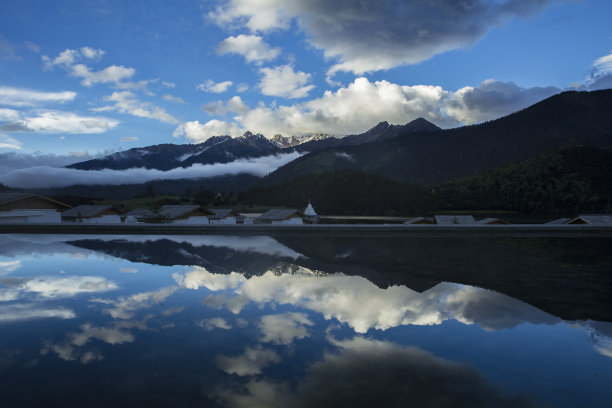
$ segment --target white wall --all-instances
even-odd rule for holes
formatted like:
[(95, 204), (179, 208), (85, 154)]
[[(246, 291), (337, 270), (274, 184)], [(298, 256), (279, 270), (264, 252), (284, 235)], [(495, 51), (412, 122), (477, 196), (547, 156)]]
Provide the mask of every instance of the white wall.
[(55, 210), (47, 209), (41, 209), (39, 210), (23, 210), (1, 211), (0, 214), (0, 223), (20, 224), (27, 223), (61, 223), (61, 213)]
[(227, 218), (220, 219), (216, 219), (210, 220), (210, 224), (224, 224), (222, 225), (236, 224), (236, 218), (234, 217), (225, 217)]
[(299, 225), (303, 224), (303, 222), (302, 218), (288, 218), (290, 219), (279, 221), (272, 221), (272, 224), (278, 224), (282, 225), (284, 224), (295, 225)]
[(175, 220), (171, 223), (173, 224), (182, 225), (205, 225), (209, 224), (209, 222), (208, 217), (204, 216), (193, 216), (195, 217), (190, 217), (186, 219)]
[[(103, 216), (91, 218), (86, 218), (82, 219), (82, 223), (91, 224), (120, 224), (121, 220), (119, 215), (103, 215)], [(78, 219), (77, 222), (79, 222)]]

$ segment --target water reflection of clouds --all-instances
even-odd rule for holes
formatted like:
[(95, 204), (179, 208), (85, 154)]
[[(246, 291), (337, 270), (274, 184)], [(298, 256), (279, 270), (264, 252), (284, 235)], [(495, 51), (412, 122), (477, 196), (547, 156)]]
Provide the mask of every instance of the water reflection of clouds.
[(12, 260), (8, 261), (0, 261), (0, 276), (5, 276), (18, 269), (21, 268), (22, 265), (20, 260)]
[(246, 348), (243, 354), (235, 357), (221, 356), (217, 356), (216, 361), (219, 368), (229, 374), (235, 374), (239, 376), (243, 376), (261, 374), (263, 369), (267, 366), (273, 363), (279, 363), (282, 359), (276, 352), (258, 347), (254, 348)]
[(308, 326), (312, 326), (315, 324), (303, 313), (299, 313), (294, 312), (290, 313), (267, 315), (261, 317), (258, 327), (262, 333), (261, 341), (265, 343), (272, 343), (282, 345), (289, 345), (295, 340), (308, 337), (310, 333)]
[(73, 310), (63, 307), (57, 307), (45, 306), (29, 303), (16, 304), (0, 305), (0, 323), (4, 323), (15, 322), (33, 319), (50, 318), (71, 319), (76, 316)]
[[(237, 392), (233, 389), (219, 389), (215, 395), (231, 407), (254, 407), (258, 406), (275, 407), (328, 407), (347, 406), (358, 407), (387, 406), (468, 406), (525, 407), (542, 406), (528, 397), (512, 395), (489, 383), (486, 378), (471, 366), (442, 359), (418, 348), (404, 347), (388, 342), (356, 337), (348, 340), (332, 341), (338, 348), (338, 352), (326, 353), (323, 360), (311, 365), (306, 375), (292, 388), (287, 382), (274, 382), (267, 379), (252, 379), (244, 388), (243, 392)], [(249, 374), (259, 373), (252, 369)]]
[(515, 327), (521, 323), (554, 324), (561, 320), (518, 300), (488, 290), (450, 283), (442, 283), (422, 293), (417, 292), (403, 286), (393, 286), (383, 289), (359, 276), (348, 276), (341, 274), (320, 276), (316, 277), (304, 274), (275, 274), (271, 272), (248, 278), (236, 273), (227, 275), (213, 274), (199, 266), (184, 274), (173, 274), (174, 279), (180, 286), (191, 289), (205, 287), (212, 291), (233, 290), (233, 294), (212, 294), (203, 300), (205, 305), (218, 309), (224, 307), (237, 315), (248, 302), (288, 304), (321, 313), (326, 319), (334, 318), (347, 324), (359, 333), (364, 333), (373, 328), (383, 330), (402, 325), (437, 325), (446, 320), (453, 319), (469, 324), (475, 323), (487, 330), (496, 330)]
[(150, 308), (151, 306), (164, 302), (166, 298), (175, 293), (180, 288), (176, 286), (171, 286), (152, 291), (137, 293), (130, 296), (120, 297), (116, 299), (91, 299), (92, 302), (112, 305), (113, 307), (104, 311), (116, 319), (122, 319), (127, 320), (133, 318), (137, 311)]
[(55, 299), (71, 297), (87, 293), (98, 293), (112, 290), (118, 287), (115, 283), (102, 277), (92, 276), (42, 276), (31, 278), (3, 278), (0, 282), (5, 288), (0, 288), (0, 301), (11, 301), (24, 298), (31, 294), (33, 294), (45, 299)]

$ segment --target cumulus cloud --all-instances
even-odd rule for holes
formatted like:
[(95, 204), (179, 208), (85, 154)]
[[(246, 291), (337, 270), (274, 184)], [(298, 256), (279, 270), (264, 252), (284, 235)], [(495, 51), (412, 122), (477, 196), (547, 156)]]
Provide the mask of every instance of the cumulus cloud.
[[(204, 304), (213, 308), (227, 307), (232, 313), (238, 313), (248, 302), (280, 304), (286, 304), (320, 313), (327, 319), (334, 319), (347, 324), (360, 334), (372, 329), (384, 330), (402, 325), (438, 325), (447, 320), (452, 319), (468, 324), (477, 324), (486, 330), (498, 330), (504, 328), (511, 328), (526, 322), (537, 324), (555, 324), (560, 320), (520, 301), (494, 292), (457, 284), (441, 283), (421, 294), (403, 286), (393, 286), (383, 289), (360, 276), (331, 275), (283, 274), (279, 275), (269, 271), (262, 275), (244, 279), (237, 277), (233, 285), (227, 285), (228, 275), (205, 273), (207, 289), (214, 288), (217, 279), (222, 290), (233, 288), (235, 296), (211, 295), (204, 300)], [(281, 326), (288, 327), (288, 333), (307, 333), (308, 320), (306, 316), (292, 315), (281, 315), (259, 325), (271, 334), (263, 336), (265, 340), (281, 342), (287, 339), (281, 337)], [(175, 275), (175, 280), (181, 280)]]
[(21, 143), (17, 140), (7, 135), (1, 134), (0, 135), (0, 149), (7, 149), (20, 150), (21, 148)]
[(205, 287), (212, 291), (217, 291), (231, 288), (235, 288), (246, 280), (244, 276), (235, 272), (225, 275), (212, 274), (209, 271), (202, 267), (193, 267), (194, 269), (183, 275), (181, 274), (173, 274), (173, 277), (179, 286), (189, 289), (197, 290), (201, 287)]
[(166, 123), (173, 124), (177, 124), (180, 122), (164, 109), (154, 105), (152, 103), (140, 101), (132, 91), (122, 91), (120, 92), (114, 92), (109, 96), (105, 97), (106, 101), (115, 103), (113, 106), (99, 108), (93, 110), (115, 110), (121, 113), (129, 114), (133, 116), (150, 119), (154, 119)]
[(276, 96), (288, 98), (302, 98), (307, 96), (310, 91), (314, 88), (314, 85), (307, 85), (311, 79), (311, 75), (300, 71), (295, 72), (290, 65), (285, 65), (272, 68), (262, 68), (260, 72), (262, 76), (259, 86), (264, 95), (272, 96)]
[[(51, 92), (47, 92), (28, 89), (0, 86), (0, 105), (3, 105), (17, 107), (28, 107), (51, 103), (64, 103), (74, 100), (77, 94), (71, 91)], [(11, 111), (3, 109), (2, 116), (6, 117)], [(7, 120), (15, 120), (13, 119), (4, 119)]]
[(460, 406), (531, 407), (542, 406), (539, 402), (525, 396), (512, 395), (488, 381), (486, 377), (470, 365), (449, 361), (417, 348), (400, 346), (389, 342), (357, 338), (333, 342), (340, 351), (325, 354), (323, 360), (312, 365), (304, 376), (293, 388), (286, 383), (275, 383), (265, 379), (254, 379), (246, 384), (244, 392), (221, 389), (217, 394), (229, 407), (331, 407), (342, 406), (361, 407), (382, 406), (386, 407), (403, 406), (409, 401), (411, 406)]
[(233, 81), (224, 81), (217, 83), (211, 80), (207, 80), (206, 82), (201, 84), (197, 85), (196, 89), (205, 92), (217, 93), (221, 93), (225, 92), (233, 85)]
[(281, 52), (280, 48), (270, 46), (264, 42), (262, 37), (254, 35), (247, 35), (241, 34), (237, 36), (231, 36), (222, 41), (218, 46), (218, 52), (220, 55), (231, 54), (238, 54), (243, 56), (247, 62), (251, 63), (260, 64), (266, 61), (274, 60)]
[(224, 115), (228, 113), (246, 114), (249, 110), (249, 108), (242, 100), (239, 96), (234, 96), (224, 103), (224, 102), (220, 100), (211, 102), (203, 105), (202, 108), (204, 111), (210, 115)]
[(267, 135), (279, 133), (290, 135), (321, 133), (341, 135), (362, 132), (384, 119), (392, 123), (405, 123), (418, 117), (423, 117), (433, 122), (445, 124), (449, 122), (442, 112), (443, 101), (448, 97), (448, 92), (438, 86), (403, 86), (384, 81), (371, 82), (365, 78), (357, 78), (353, 83), (334, 92), (326, 91), (322, 97), (297, 104), (271, 107), (260, 106), (236, 118), (244, 128)]
[[(511, 82), (487, 80), (475, 87), (465, 87), (457, 91), (446, 90), (439, 86), (427, 85), (400, 85), (383, 80), (372, 82), (361, 76), (348, 85), (335, 91), (325, 91), (321, 97), (290, 105), (260, 105), (250, 110), (243, 104), (224, 103), (219, 100), (203, 106), (207, 113), (219, 115), (229, 113), (236, 113), (231, 122), (213, 120), (204, 125), (191, 121), (191, 133), (195, 140), (204, 140), (212, 135), (241, 133), (244, 129), (270, 136), (279, 133), (287, 135), (302, 135), (316, 133), (334, 134), (338, 136), (361, 133), (382, 121), (399, 124), (403, 124), (422, 117), (444, 128), (490, 120), (519, 110), (561, 91), (554, 87), (523, 88)], [(175, 135), (185, 134), (179, 126)]]
[(291, 313), (268, 315), (262, 317), (258, 326), (263, 335), (261, 339), (262, 342), (271, 342), (275, 344), (290, 345), (294, 340), (304, 338), (310, 335), (307, 326), (311, 326), (315, 324), (303, 313), (296, 313)]
[(446, 104), (446, 114), (463, 124), (472, 124), (503, 116), (522, 109), (560, 92), (560, 88), (552, 87), (540, 87), (526, 88), (520, 87), (512, 82), (502, 82), (488, 79), (476, 87), (464, 87), (451, 94)]
[(172, 135), (175, 137), (185, 136), (189, 140), (197, 143), (201, 143), (214, 136), (227, 135), (234, 137), (241, 135), (242, 131), (236, 123), (232, 123), (215, 119), (213, 119), (203, 124), (198, 121), (192, 121), (181, 124), (175, 129)]
[(86, 58), (89, 59), (100, 59), (105, 53), (106, 52), (100, 49), (96, 49), (89, 47), (85, 46), (87, 47), (82, 47), (80, 50), (82, 55)]
[(346, 71), (361, 74), (365, 72), (388, 69), (406, 64), (414, 64), (428, 59), (439, 53), (472, 45), (483, 37), (490, 29), (516, 17), (527, 17), (550, 5), (555, 0), (504, 0), (500, 1), (474, 0), (467, 2), (457, 2), (453, 0), (441, 0), (434, 2), (411, 0), (354, 1), (350, 0), (327, 1), (323, 0), (273, 0), (254, 2), (247, 0), (229, 0), (208, 15), (221, 27), (244, 25), (252, 32), (265, 32), (290, 28), (292, 19), (303, 30), (312, 45), (323, 50), (325, 57), (336, 62), (328, 72)]
[(236, 357), (217, 356), (216, 361), (219, 368), (229, 374), (235, 374), (239, 376), (243, 376), (261, 374), (263, 368), (273, 363), (279, 363), (281, 360), (279, 355), (273, 351), (260, 348), (247, 348), (243, 354)]

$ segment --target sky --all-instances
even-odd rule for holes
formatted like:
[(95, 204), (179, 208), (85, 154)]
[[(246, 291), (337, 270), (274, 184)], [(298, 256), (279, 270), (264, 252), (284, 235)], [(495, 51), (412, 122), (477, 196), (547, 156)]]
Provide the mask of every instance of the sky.
[(480, 122), (506, 115), (564, 90), (592, 90), (612, 87), (612, 2), (605, 0), (562, 1), (558, 0), (359, 0), (131, 0), (1, 0), (0, 5), (0, 168), (13, 169), (44, 165), (60, 166), (120, 150), (163, 143), (199, 143), (214, 135), (240, 136), (247, 130), (267, 136), (321, 133), (341, 135), (360, 133), (383, 121), (401, 125), (421, 116), (445, 129)]

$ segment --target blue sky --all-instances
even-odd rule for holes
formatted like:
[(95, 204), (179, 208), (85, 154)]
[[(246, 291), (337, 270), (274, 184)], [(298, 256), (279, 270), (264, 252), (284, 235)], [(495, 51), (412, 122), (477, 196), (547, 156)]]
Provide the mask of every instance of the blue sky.
[(217, 134), (241, 135), (246, 129), (266, 136), (317, 133), (340, 135), (363, 132), (380, 121), (402, 124), (421, 116), (443, 127), (454, 127), (499, 117), (566, 89), (599, 89), (612, 87), (612, 3), (604, 0), (565, 1), (545, 0), (394, 1), (298, 0), (61, 1), (3, 0), (0, 5), (0, 153), (3, 161), (22, 159), (37, 158), (36, 164), (62, 165), (107, 152), (160, 143), (197, 143)]

